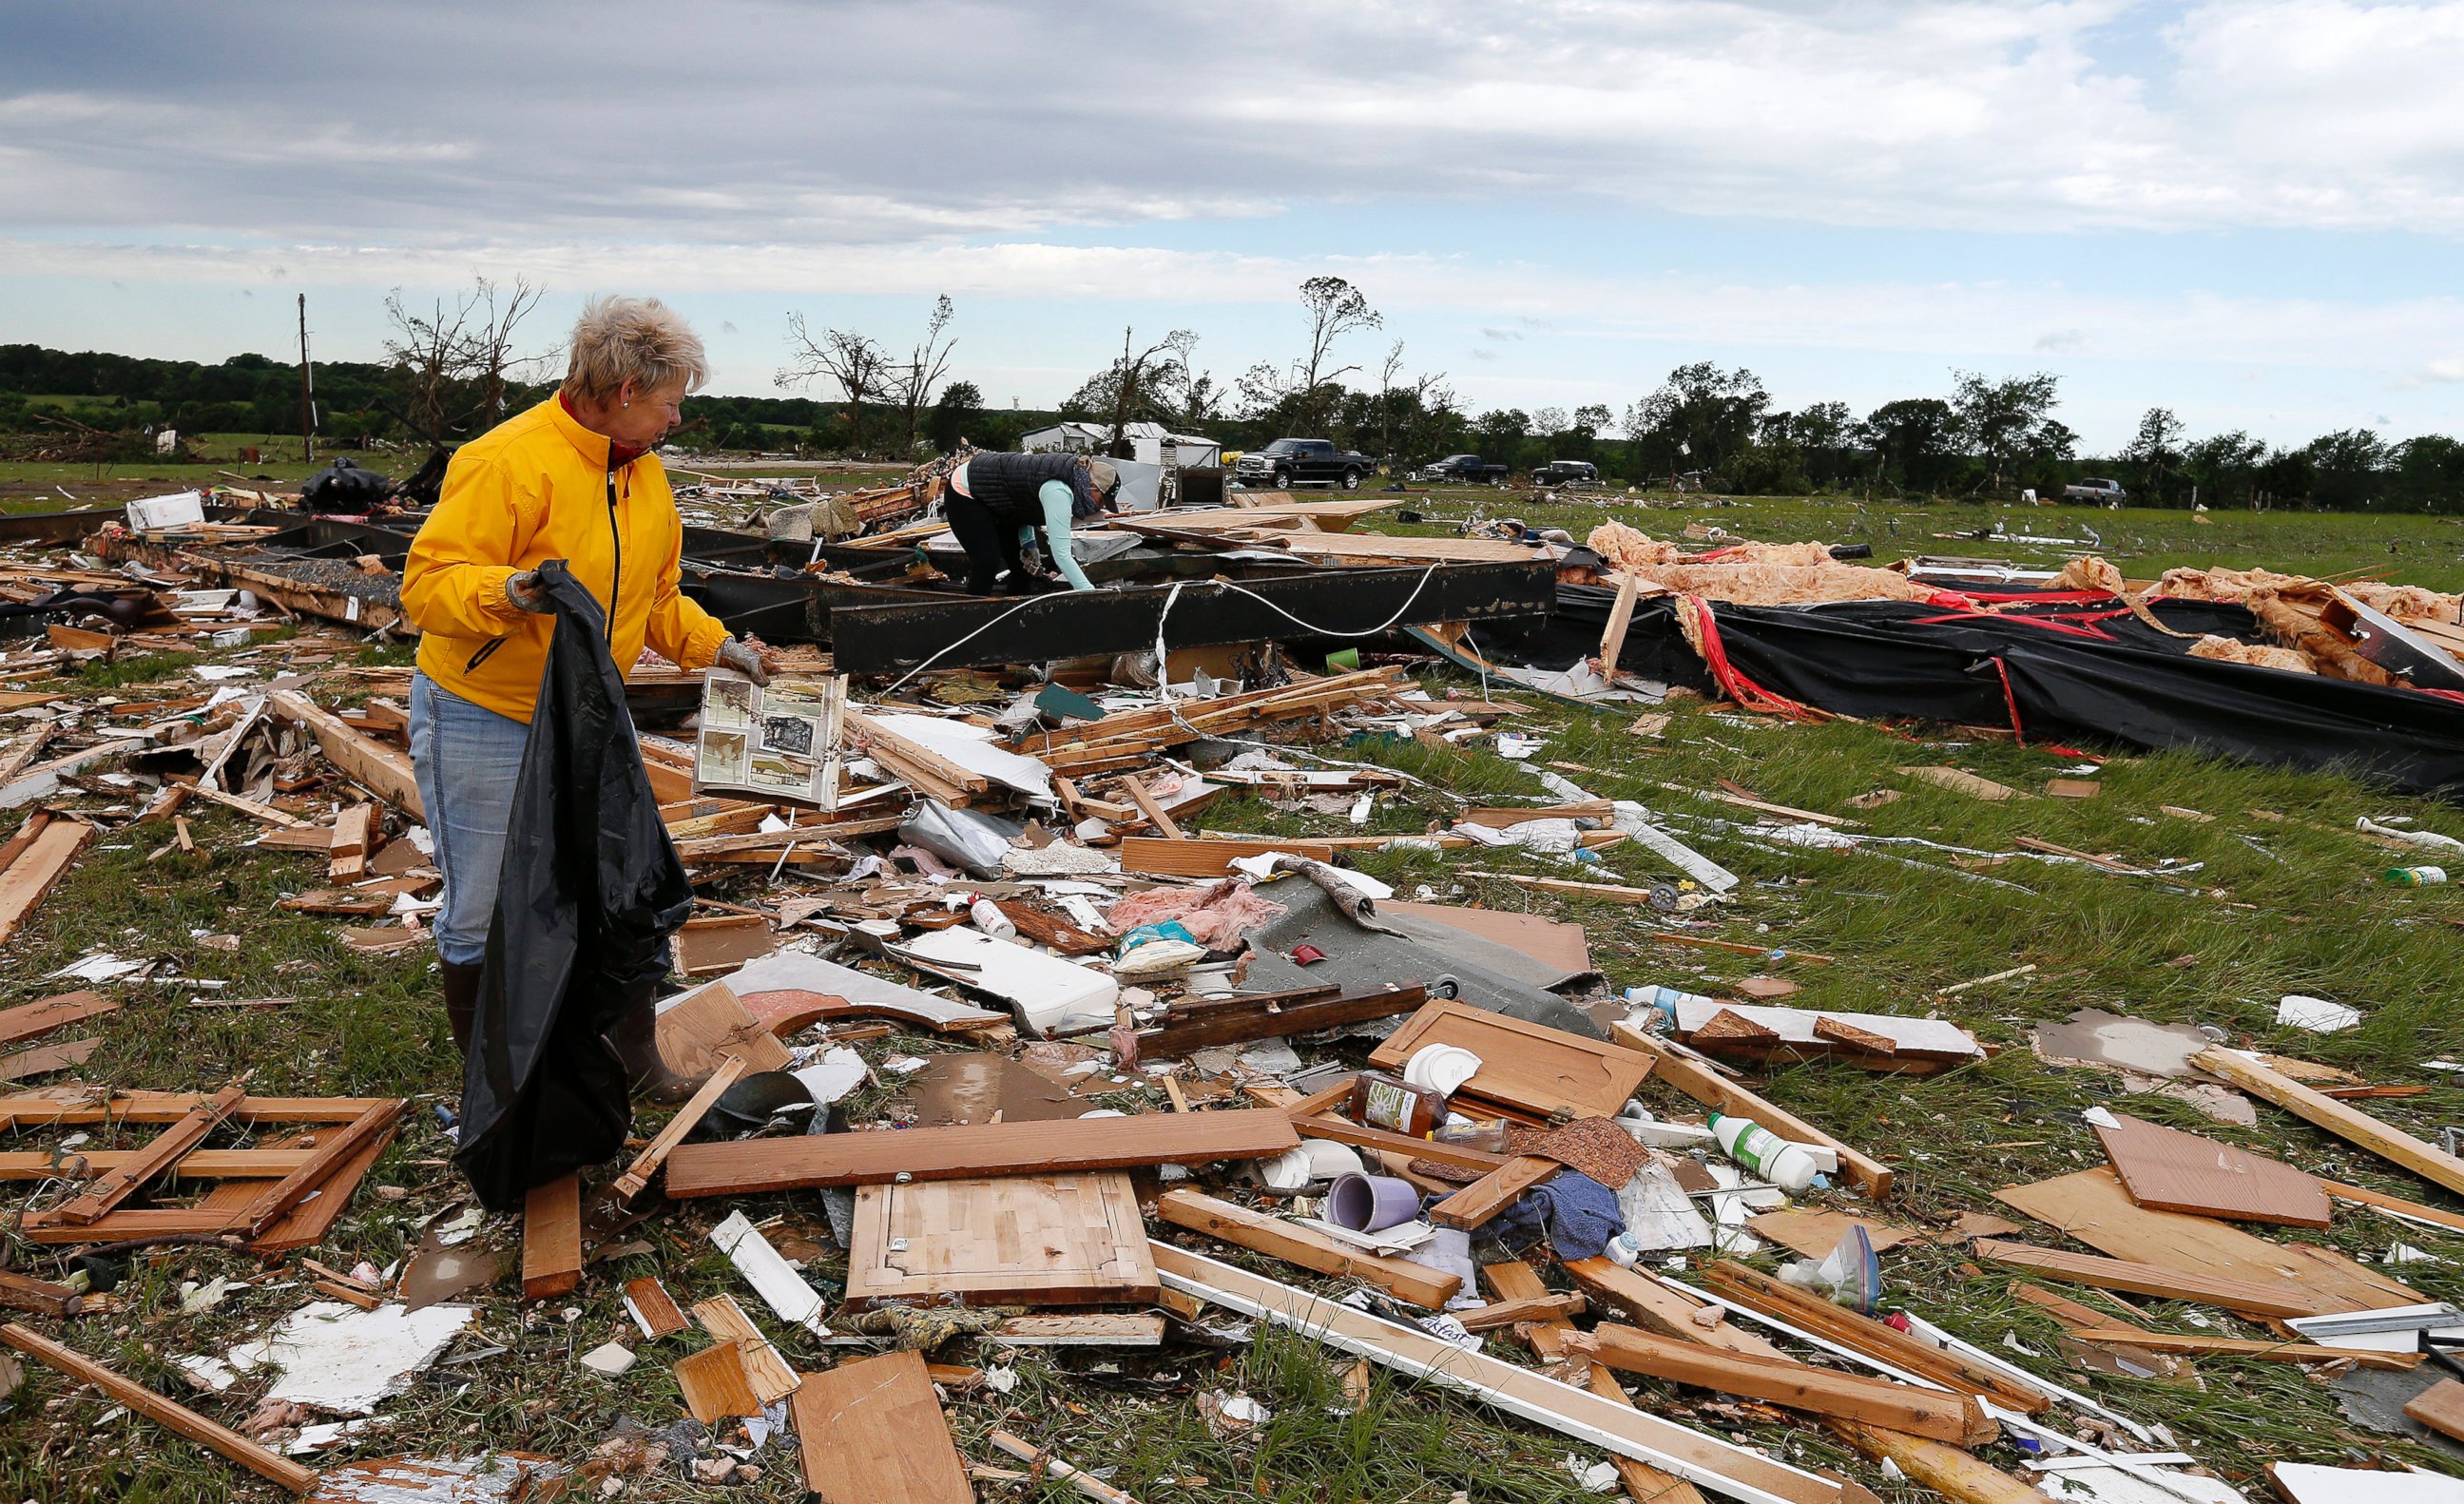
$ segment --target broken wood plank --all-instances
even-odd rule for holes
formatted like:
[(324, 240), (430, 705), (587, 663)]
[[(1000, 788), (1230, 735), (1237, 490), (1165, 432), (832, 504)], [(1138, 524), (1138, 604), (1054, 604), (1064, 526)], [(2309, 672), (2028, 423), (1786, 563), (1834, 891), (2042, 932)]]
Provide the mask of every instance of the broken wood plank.
[(1122, 872), (1155, 875), (1221, 877), (1231, 874), (1230, 860), (1273, 852), (1282, 852), (1331, 864), (1334, 858), (1334, 847), (1324, 841), (1266, 839), (1176, 839), (1132, 836), (1123, 839), (1118, 853)]
[(1819, 1336), (1890, 1366), (2024, 1414), (2037, 1414), (2051, 1407), (2052, 1400), (2034, 1388), (2021, 1388), (1990, 1368), (1736, 1262), (1723, 1259), (1705, 1271), (1705, 1279), (1717, 1293), (1742, 1306), (1804, 1332)]
[(1181, 1057), (1200, 1049), (1326, 1029), (1417, 1009), (1427, 1001), (1423, 986), (1395, 986), (1383, 990), (1278, 1004), (1275, 999), (1210, 998), (1210, 1006), (1188, 1019), (1169, 1018), (1163, 1025), (1141, 1030), (1134, 1036), (1137, 1059)]
[(2209, 1304), (2253, 1316), (2284, 1317), (2321, 1314), (2315, 1299), (2295, 1289), (2270, 1289), (2242, 1282), (2185, 1272), (2140, 1262), (2045, 1249), (2002, 1239), (1978, 1239), (1972, 1247), (1978, 1257), (2066, 1282), (2165, 1298)]
[(1429, 1210), (1430, 1219), (1441, 1226), (1467, 1230), (1479, 1228), (1506, 1210), (1527, 1191), (1553, 1176), (1565, 1166), (1552, 1160), (1529, 1155), (1518, 1156), (1443, 1200)]
[(253, 1238), (262, 1235), (300, 1201), (312, 1194), (347, 1200), (359, 1178), (348, 1171), (352, 1161), (365, 1156), (366, 1146), (391, 1135), (407, 1101), (383, 1098), (340, 1130), (321, 1135), (314, 1152), (302, 1165), (265, 1190), (228, 1224), (231, 1229)]
[(715, 1341), (735, 1343), (739, 1348), (742, 1366), (756, 1398), (765, 1405), (790, 1395), (798, 1385), (797, 1377), (759, 1327), (732, 1295), (723, 1294), (694, 1303), (693, 1315)]
[(805, 1485), (824, 1504), (973, 1504), (974, 1496), (921, 1354), (899, 1352), (841, 1364), (826, 1372), (804, 1376), (794, 1393), (792, 1408)]
[(628, 1202), (642, 1194), (668, 1157), (724, 1094), (749, 1068), (742, 1055), (731, 1054), (723, 1058), (716, 1069), (647, 1145), (612, 1185), (616, 1198)]
[(2317, 1179), (2277, 1161), (2201, 1136), (2171, 1129), (2125, 1115), (2113, 1114), (2114, 1125), (2095, 1124), (2095, 1132), (2124, 1189), (2141, 1207), (2224, 1219), (2314, 1228), (2327, 1228), (2332, 1214), (2328, 1197)]
[(679, 1360), (671, 1370), (693, 1420), (714, 1427), (728, 1420), (760, 1415), (763, 1405), (755, 1393), (743, 1361), (742, 1343), (731, 1340), (718, 1343)]
[(2464, 1384), (2453, 1379), (2444, 1379), (2415, 1396), (2404, 1405), (2404, 1414), (2423, 1426), (2452, 1439), (2464, 1440)]
[[(1655, 1467), (1623, 1455), (1611, 1458), (1632, 1504), (1705, 1504), (1695, 1486)], [(1493, 1294), (1502, 1301), (1512, 1305), (1550, 1297), (1547, 1288), (1527, 1263), (1511, 1259), (1481, 1267)], [(1564, 1313), (1518, 1324), (1541, 1357), (1553, 1360), (1560, 1355), (1559, 1339), (1576, 1330)], [(1633, 1408), (1633, 1402), (1605, 1364), (1582, 1363), (1591, 1392), (1613, 1403)]]
[(2193, 1054), (2190, 1063), (2321, 1128), (2450, 1189), (2464, 1194), (2464, 1161), (2229, 1050), (2211, 1047)]
[(1481, 1307), (1462, 1309), (1454, 1313), (1468, 1332), (1485, 1332), (1534, 1321), (1558, 1320), (1583, 1313), (1588, 1307), (1584, 1297), (1577, 1294), (1551, 1294), (1516, 1299), (1495, 1301)]
[(426, 821), (409, 756), (360, 731), (295, 691), (275, 690), (268, 694), (267, 702), (271, 712), (306, 729), (316, 738), (326, 758), (344, 773), (411, 819)]
[(2393, 1212), (2402, 1217), (2410, 1217), (2464, 1231), (2464, 1215), (2417, 1203), (2364, 1187), (2322, 1180), (2320, 1183), (2331, 1199)]
[(1031, 1481), (1045, 1475), (1065, 1482), (1098, 1504), (1139, 1504), (1132, 1495), (1104, 1482), (1055, 1454), (1047, 1449), (1040, 1449), (1005, 1430), (995, 1430), (987, 1439), (1001, 1451), (1029, 1465), (1029, 1472), (1018, 1475), (1023, 1481)]
[(672, 1072), (691, 1080), (715, 1073), (721, 1060), (730, 1054), (741, 1056), (753, 1072), (782, 1070), (794, 1065), (794, 1055), (778, 1039), (772, 1026), (756, 1019), (743, 1003), (724, 983), (710, 983), (666, 1005), (657, 1014), (654, 1027), (657, 1049)]
[(627, 1281), (624, 1288), (624, 1303), (647, 1339), (655, 1340), (685, 1330), (689, 1323), (684, 1314), (655, 1276), (645, 1275)]
[(976, 1178), (1016, 1173), (1048, 1173), (1275, 1157), (1298, 1145), (1292, 1123), (1283, 1112), (1258, 1109), (839, 1134), (678, 1146), (668, 1161), (667, 1194), (677, 1199), (817, 1186), (886, 1183), (906, 1175), (917, 1180)]
[(47, 1044), (0, 1058), (0, 1083), (13, 1082), (84, 1065), (102, 1043), (99, 1036)]
[(1460, 1277), (1405, 1260), (1375, 1255), (1309, 1228), (1185, 1188), (1176, 1188), (1159, 1198), (1156, 1214), (1167, 1222), (1323, 1273), (1357, 1278), (1377, 1285), (1402, 1301), (1439, 1311), (1463, 1287)]
[(1586, 1338), (1568, 1338), (1565, 1347), (1617, 1368), (1830, 1417), (1858, 1421), (1964, 1447), (1977, 1447), (1999, 1433), (1974, 1397), (1819, 1368), (1791, 1360), (1768, 1360), (1736, 1353), (1716, 1353), (1698, 1345), (1604, 1322)]
[(36, 907), (75, 862), (77, 856), (96, 834), (96, 828), (84, 821), (61, 819), (50, 822), (24, 851), (0, 874), (0, 944), (14, 937)]
[(375, 805), (358, 804), (346, 807), (338, 815), (328, 848), (330, 879), (337, 881), (354, 881), (365, 874), (368, 859), (373, 853), (379, 810)]
[(1950, 766), (1930, 765), (1926, 766), (1901, 766), (1896, 769), (1902, 775), (1988, 802), (2000, 802), (2027, 796), (2009, 786)]
[(1289, 1120), (1299, 1134), (1371, 1149), (1390, 1151), (1436, 1163), (1485, 1175), (1506, 1163), (1507, 1157), (1461, 1145), (1424, 1139), (1357, 1123), (1339, 1116), (1298, 1116), (1296, 1108)]
[(1837, 1156), (1843, 1175), (1874, 1201), (1889, 1199), (1894, 1174), (1887, 1166), (1853, 1149), (1815, 1126), (1674, 1051), (1665, 1044), (1628, 1024), (1617, 1023), (1609, 1028), (1613, 1043), (1650, 1055), (1656, 1063), (1652, 1077), (1724, 1114), (1749, 1118), (1786, 1139), (1830, 1148)]
[(1422, 1333), (1179, 1249), (1157, 1246), (1157, 1265), (1167, 1285), (1249, 1316), (1299, 1332), (1330, 1346), (1431, 1382), (1471, 1394), (1495, 1408), (1620, 1455), (1632, 1457), (1749, 1504), (1851, 1504), (1863, 1498), (1864, 1491), (1798, 1470), (1708, 1434), (1671, 1423), (1510, 1362), (1460, 1349)]
[(91, 990), (79, 990), (0, 1010), (0, 1046), (14, 1044), (72, 1024), (118, 1010), (120, 1004)]
[(525, 1197), (522, 1237), (522, 1283), (524, 1299), (545, 1299), (563, 1294), (579, 1287), (583, 1271), (580, 1182), (577, 1171), (532, 1188)]
[(81, 1228), (97, 1222), (149, 1181), (171, 1170), (187, 1151), (197, 1145), (245, 1099), (244, 1089), (236, 1085), (227, 1088), (166, 1129), (129, 1161), (101, 1177), (79, 1195), (55, 1208), (42, 1222)]
[(2196, 1356), (2230, 1356), (2299, 1364), (2350, 1363), (2361, 1367), (2407, 1371), (2423, 1361), (2423, 1354), (2325, 1346), (2297, 1340), (2274, 1341), (2232, 1338), (2194, 1334), (2157, 1333), (2126, 1324), (2069, 1329), (2068, 1335), (2076, 1339), (2104, 1345), (2134, 1347), (2152, 1353), (2170, 1353)]
[(78, 1315), (83, 1297), (72, 1287), (0, 1270), (0, 1306), (55, 1318), (64, 1318)]
[(89, 1383), (131, 1410), (294, 1493), (306, 1495), (318, 1487), (318, 1474), (77, 1353), (14, 1322), (0, 1325), (0, 1341), (74, 1380)]

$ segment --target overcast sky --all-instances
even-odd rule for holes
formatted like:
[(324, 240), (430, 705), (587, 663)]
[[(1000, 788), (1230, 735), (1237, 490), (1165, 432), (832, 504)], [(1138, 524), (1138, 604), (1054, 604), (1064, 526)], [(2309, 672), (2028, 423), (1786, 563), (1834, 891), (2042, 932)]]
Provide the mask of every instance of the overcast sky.
[(1116, 351), (1126, 323), (1149, 339), (1188, 327), (1219, 378), (1295, 350), (1297, 282), (1324, 271), (1356, 281), (1389, 322), (1344, 353), (1372, 366), (1397, 337), (1409, 370), (1443, 370), (1468, 407), (1627, 405), (1688, 360), (1751, 366), (1782, 406), (1943, 394), (1954, 368), (2061, 375), (2065, 416), (2096, 450), (2120, 444), (2146, 406), (2173, 406), (2197, 435), (2233, 427), (2296, 443), (2327, 429), (2464, 432), (2464, 4), (1771, 3), (1458, 0), (1309, 4), (634, 3), (0, 3), (0, 341), (212, 360), (245, 349), (296, 358), (295, 296), (305, 291), (319, 358), (374, 358), (388, 288), (428, 299), (478, 274), (543, 282), (552, 296), (529, 331), (551, 346), (585, 294), (652, 292), (686, 309), (713, 349), (721, 392), (773, 392), (788, 310), (900, 341), (944, 291), (957, 303), (956, 366), (997, 405), (1051, 403)]

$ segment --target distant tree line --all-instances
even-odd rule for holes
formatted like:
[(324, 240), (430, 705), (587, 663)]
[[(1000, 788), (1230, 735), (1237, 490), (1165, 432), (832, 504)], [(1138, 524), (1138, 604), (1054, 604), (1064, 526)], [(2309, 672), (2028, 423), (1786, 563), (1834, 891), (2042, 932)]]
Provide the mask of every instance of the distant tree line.
[[(2464, 512), (2464, 441), (2433, 433), (2393, 442), (2369, 430), (2339, 431), (2296, 447), (2271, 445), (2239, 431), (2193, 438), (2170, 409), (2149, 409), (2130, 442), (2108, 458), (2080, 457), (2077, 433), (2057, 418), (2058, 378), (1953, 371), (1947, 393), (1888, 401), (1860, 415), (1839, 401), (1780, 410), (1753, 372), (1703, 361), (1681, 366), (1620, 412), (1604, 404), (1467, 411), (1441, 372), (1410, 370), (1401, 341), (1390, 343), (1375, 370), (1348, 354), (1384, 322), (1362, 291), (1339, 276), (1306, 279), (1289, 360), (1256, 364), (1227, 384), (1201, 367), (1196, 332), (1123, 333), (1121, 351), (1052, 409), (991, 407), (975, 382), (950, 377), (958, 327), (952, 299), (936, 299), (914, 337), (892, 340), (792, 315), (780, 388), (823, 388), (792, 395), (702, 395), (688, 399), (678, 443), (691, 448), (910, 460), (957, 446), (1014, 449), (1024, 434), (1064, 417), (1113, 430), (1149, 422), (1246, 449), (1287, 435), (1328, 438), (1403, 468), (1467, 452), (1523, 473), (1555, 458), (1591, 461), (1612, 481), (1770, 495), (1817, 492), (2009, 499), (2093, 476), (2119, 480), (2138, 505)], [(553, 356), (513, 357), (515, 328), (539, 300), (538, 289), (482, 281), (426, 309), (390, 297), (385, 362), (316, 364), (320, 442), (330, 447), (383, 440), (442, 452), (551, 391)], [(41, 431), (47, 415), (111, 430), (167, 424), (187, 432), (299, 433), (298, 368), (256, 354), (209, 365), (0, 344), (0, 433)]]

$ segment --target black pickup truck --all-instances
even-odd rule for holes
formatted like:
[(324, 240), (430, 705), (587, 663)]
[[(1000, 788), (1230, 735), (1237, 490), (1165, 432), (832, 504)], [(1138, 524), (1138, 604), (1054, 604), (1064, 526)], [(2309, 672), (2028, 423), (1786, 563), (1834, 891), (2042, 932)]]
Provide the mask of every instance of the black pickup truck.
[(1338, 485), (1345, 490), (1355, 489), (1375, 468), (1375, 462), (1361, 453), (1337, 450), (1330, 440), (1287, 437), (1275, 440), (1261, 451), (1241, 454), (1235, 468), (1235, 478), (1243, 486), (1268, 486), (1278, 490), (1305, 484)]
[(1532, 471), (1532, 484), (1543, 489), (1564, 487), (1585, 488), (1597, 486), (1600, 478), (1596, 467), (1589, 462), (1570, 460), (1553, 460)]
[(1447, 456), (1415, 472), (1411, 478), (1425, 483), (1478, 484), (1502, 483), (1509, 474), (1508, 465), (1486, 463), (1479, 455), (1466, 453)]

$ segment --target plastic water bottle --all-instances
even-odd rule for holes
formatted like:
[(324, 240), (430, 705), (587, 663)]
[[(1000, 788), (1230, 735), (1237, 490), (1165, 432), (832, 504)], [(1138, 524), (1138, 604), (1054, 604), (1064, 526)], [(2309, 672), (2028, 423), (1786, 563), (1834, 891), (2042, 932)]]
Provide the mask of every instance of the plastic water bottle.
[(2445, 868), (2434, 866), (2417, 866), (2390, 869), (2384, 874), (2385, 881), (2392, 885), (2407, 886), (2430, 886), (2446, 884), (2450, 879)]
[(1723, 1150), (1739, 1163), (1793, 1195), (1804, 1191), (1819, 1172), (1815, 1161), (1799, 1146), (1781, 1138), (1752, 1120), (1713, 1113), (1707, 1122)]

